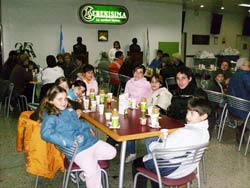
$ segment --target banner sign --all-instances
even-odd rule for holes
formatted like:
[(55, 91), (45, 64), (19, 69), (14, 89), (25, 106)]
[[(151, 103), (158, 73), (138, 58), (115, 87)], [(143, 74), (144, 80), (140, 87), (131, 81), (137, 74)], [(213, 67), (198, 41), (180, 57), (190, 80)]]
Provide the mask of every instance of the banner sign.
[(105, 5), (89, 4), (85, 4), (80, 7), (79, 12), (80, 19), (85, 23), (90, 24), (110, 24), (119, 25), (124, 24), (128, 21), (128, 17), (129, 17), (128, 11), (124, 6), (116, 5)]

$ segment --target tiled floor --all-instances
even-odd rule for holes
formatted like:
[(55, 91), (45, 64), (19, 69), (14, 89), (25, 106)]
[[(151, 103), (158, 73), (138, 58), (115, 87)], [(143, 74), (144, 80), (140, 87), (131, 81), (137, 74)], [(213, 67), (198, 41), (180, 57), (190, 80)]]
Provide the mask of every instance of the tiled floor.
[[(227, 128), (223, 136), (222, 143), (219, 143), (214, 137), (215, 133), (213, 133), (210, 146), (206, 154), (206, 163), (207, 181), (206, 188), (250, 188), (250, 150), (246, 157), (242, 154), (245, 149), (245, 144), (242, 148), (242, 152), (238, 152), (233, 129)], [(30, 188), (35, 186), (35, 176), (29, 174), (25, 172), (25, 166), (23, 153), (16, 152), (15, 147), (15, 136), (16, 132), (17, 118), (12, 118), (6, 119), (1, 116), (0, 121), (1, 132), (0, 133), (0, 150), (1, 154), (0, 163), (0, 188)], [(110, 169), (108, 170), (110, 181), (110, 188), (118, 188), (118, 178), (117, 180), (119, 165), (119, 155), (110, 165)], [(61, 186), (62, 173), (58, 172), (55, 178), (51, 180), (41, 178), (39, 182), (39, 188), (57, 188)], [(125, 181), (125, 188), (132, 188), (131, 168), (131, 164), (126, 164)], [(138, 155), (142, 155), (145, 151), (143, 141), (139, 141), (138, 148)], [(69, 187), (75, 187), (71, 182)], [(104, 138), (105, 138), (105, 135), (100, 135)], [(195, 187), (195, 182), (192, 186)]]

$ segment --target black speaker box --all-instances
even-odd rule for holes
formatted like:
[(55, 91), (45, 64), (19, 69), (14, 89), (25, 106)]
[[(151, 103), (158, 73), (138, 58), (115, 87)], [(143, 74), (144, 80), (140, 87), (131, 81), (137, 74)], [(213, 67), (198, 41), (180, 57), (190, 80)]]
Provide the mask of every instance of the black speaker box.
[(210, 31), (211, 34), (220, 34), (221, 25), (222, 21), (223, 15), (217, 14), (213, 13), (215, 14), (212, 14), (211, 28)]
[(246, 17), (244, 21), (243, 26), (242, 35), (249, 36), (250, 36), (250, 17)]

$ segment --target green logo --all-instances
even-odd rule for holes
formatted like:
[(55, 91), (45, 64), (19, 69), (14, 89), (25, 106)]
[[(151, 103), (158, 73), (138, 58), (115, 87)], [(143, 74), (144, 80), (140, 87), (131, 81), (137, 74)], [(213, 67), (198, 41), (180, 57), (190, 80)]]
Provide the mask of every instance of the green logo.
[(80, 18), (84, 23), (93, 24), (114, 24), (119, 25), (124, 24), (128, 21), (128, 17), (129, 17), (128, 11), (125, 7), (117, 5), (102, 5), (90, 4), (86, 4), (82, 6), (81, 6), (79, 10), (79, 14)]

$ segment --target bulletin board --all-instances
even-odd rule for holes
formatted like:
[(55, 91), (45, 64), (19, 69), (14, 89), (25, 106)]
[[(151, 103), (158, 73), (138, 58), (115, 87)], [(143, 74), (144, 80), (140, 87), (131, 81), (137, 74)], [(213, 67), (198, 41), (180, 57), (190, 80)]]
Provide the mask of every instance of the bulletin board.
[(170, 56), (170, 58), (173, 53), (178, 53), (179, 51), (179, 42), (159, 42), (158, 46), (160, 50), (161, 50), (165, 53), (168, 53)]

